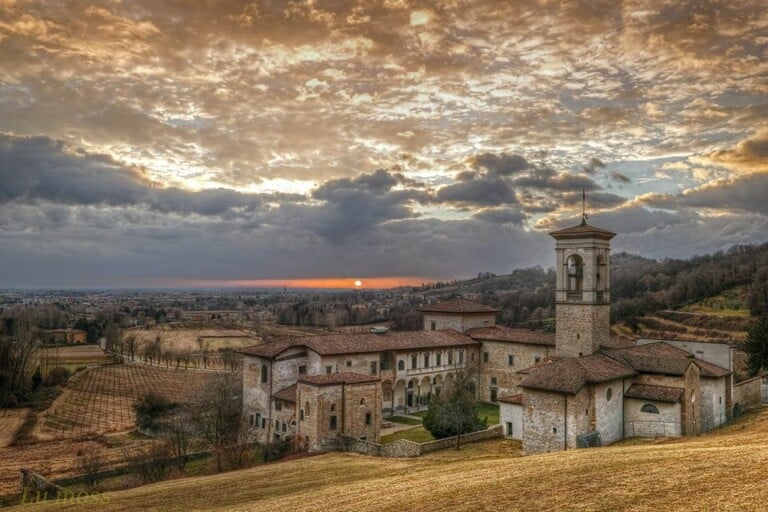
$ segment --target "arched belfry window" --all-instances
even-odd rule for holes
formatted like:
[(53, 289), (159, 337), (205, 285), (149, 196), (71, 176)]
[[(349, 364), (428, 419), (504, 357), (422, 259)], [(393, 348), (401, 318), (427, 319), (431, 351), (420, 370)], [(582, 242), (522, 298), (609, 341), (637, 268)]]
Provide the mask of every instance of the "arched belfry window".
[(568, 256), (565, 263), (566, 273), (566, 287), (567, 291), (581, 291), (583, 288), (584, 267), (582, 258), (579, 255), (573, 254)]

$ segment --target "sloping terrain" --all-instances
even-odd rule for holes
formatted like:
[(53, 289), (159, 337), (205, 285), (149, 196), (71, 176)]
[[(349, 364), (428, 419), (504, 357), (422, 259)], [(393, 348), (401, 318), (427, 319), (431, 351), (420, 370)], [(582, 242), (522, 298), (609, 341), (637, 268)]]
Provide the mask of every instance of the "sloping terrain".
[(698, 437), (669, 441), (633, 440), (609, 447), (520, 457), (517, 442), (497, 441), (465, 447), (462, 451), (445, 450), (417, 459), (385, 459), (337, 453), (267, 465), (233, 473), (171, 481), (85, 499), (69, 504), (24, 505), (23, 510), (162, 510), (166, 511), (213, 510), (242, 511), (248, 510), (335, 511), (556, 510), (763, 510), (768, 497), (764, 468), (768, 467), (768, 409), (762, 409), (712, 433)]

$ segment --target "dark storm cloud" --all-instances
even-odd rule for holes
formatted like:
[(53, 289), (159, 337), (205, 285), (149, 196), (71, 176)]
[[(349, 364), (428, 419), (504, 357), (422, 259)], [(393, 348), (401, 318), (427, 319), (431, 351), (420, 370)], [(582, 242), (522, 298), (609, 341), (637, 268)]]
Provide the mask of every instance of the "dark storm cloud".
[[(586, 204), (588, 208), (596, 208), (601, 209), (612, 208), (627, 202), (626, 198), (611, 193), (603, 192), (590, 192), (586, 197)], [(582, 192), (569, 192), (559, 196), (561, 203), (568, 206), (581, 206), (583, 197)]]
[(633, 182), (630, 178), (623, 174), (618, 172), (619, 171), (611, 171), (611, 179), (618, 182), (626, 184)]
[(478, 169), (484, 169), (489, 175), (505, 176), (509, 176), (525, 170), (529, 168), (528, 161), (522, 156), (514, 154), (507, 154), (503, 153), (499, 155), (486, 152), (475, 156), (470, 161), (473, 166)]
[(596, 190), (600, 188), (593, 180), (585, 176), (557, 172), (551, 168), (543, 167), (531, 171), (529, 175), (516, 178), (512, 181), (515, 186), (531, 187), (539, 189), (546, 189), (558, 191), (572, 191), (584, 189), (588, 191)]
[(469, 205), (495, 206), (517, 204), (517, 200), (514, 191), (507, 180), (497, 176), (484, 175), (468, 181), (460, 181), (454, 184), (442, 188), (437, 191), (436, 198), (438, 202), (455, 204), (464, 206)]
[(605, 164), (599, 159), (595, 157), (590, 159), (587, 165), (582, 168), (582, 171), (588, 174), (594, 174), (600, 169), (605, 168)]
[[(142, 205), (159, 212), (195, 213), (201, 215), (219, 215), (234, 209), (247, 212), (259, 209), (263, 200), (256, 195), (242, 193), (226, 189), (211, 189), (195, 192), (172, 187), (163, 188), (149, 179), (143, 171), (121, 164), (109, 156), (88, 154), (82, 151), (72, 152), (61, 142), (45, 137), (17, 137), (0, 134), (0, 180), (3, 185), (0, 189), (0, 201), (42, 201), (72, 205), (92, 205), (115, 206)], [(270, 200), (281, 199), (288, 202), (299, 197), (285, 194), (279, 196), (270, 196)]]

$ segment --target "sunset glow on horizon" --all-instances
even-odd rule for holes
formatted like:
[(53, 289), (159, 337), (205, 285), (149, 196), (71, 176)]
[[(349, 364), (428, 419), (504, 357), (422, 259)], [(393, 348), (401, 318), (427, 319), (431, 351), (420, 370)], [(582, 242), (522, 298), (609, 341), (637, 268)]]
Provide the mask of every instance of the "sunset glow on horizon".
[(364, 289), (384, 289), (405, 286), (419, 286), (436, 280), (422, 277), (400, 276), (391, 276), (389, 277), (369, 277), (364, 280), (340, 277), (293, 279), (227, 280), (184, 280), (164, 281), (158, 286), (167, 287), (196, 288), (284, 288), (307, 289), (362, 289), (364, 284)]

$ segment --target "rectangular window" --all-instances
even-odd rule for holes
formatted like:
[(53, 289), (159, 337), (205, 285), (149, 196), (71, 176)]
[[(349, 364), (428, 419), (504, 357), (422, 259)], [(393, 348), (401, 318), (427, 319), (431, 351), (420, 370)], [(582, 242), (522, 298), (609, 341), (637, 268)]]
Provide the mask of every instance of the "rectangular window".
[(424, 357), (424, 367), (427, 368), (429, 367), (429, 354), (425, 354)]
[(540, 358), (539, 356), (535, 356), (534, 359), (534, 364), (538, 363), (540, 362)]
[(459, 351), (459, 364), (463, 364), (464, 362), (464, 353), (463, 351)]
[(371, 376), (372, 375), (377, 375), (377, 368), (378, 366), (376, 361), (374, 361), (370, 363)]
[(513, 423), (511, 422), (507, 422), (507, 434), (508, 436), (512, 436), (513, 434)]
[(254, 426), (255, 422), (255, 416), (252, 414), (251, 413), (249, 420), (249, 424), (250, 426)]
[(345, 362), (347, 367), (352, 367), (352, 362), (353, 361), (349, 360)]
[(261, 427), (262, 429), (266, 429), (266, 423), (267, 419), (266, 418), (262, 418), (261, 423)]
[(287, 432), (287, 425), (284, 421), (282, 424), (282, 432), (285, 433)]
[(509, 366), (513, 366), (514, 364), (514, 355), (510, 354), (508, 356), (508, 364)]
[(369, 426), (372, 424), (372, 414), (370, 413), (366, 413), (365, 418), (365, 423), (368, 427)]
[(433, 321), (431, 323), (431, 330), (436, 330), (436, 323), (437, 322)]
[(454, 352), (450, 351), (448, 353), (448, 365), (452, 365), (453, 363), (453, 353)]
[(254, 425), (258, 428), (260, 427), (263, 428), (261, 417), (261, 414), (256, 412)]
[(497, 378), (492, 376), (490, 380), (491, 386), (496, 386), (497, 384)]
[(332, 372), (332, 366), (326, 366), (326, 374), (331, 374)]
[(411, 367), (412, 369), (416, 369), (417, 367), (417, 360), (416, 356), (412, 356), (411, 359)]
[(275, 431), (278, 432), (279, 432), (280, 427), (280, 423), (279, 420), (275, 420)]
[(261, 382), (263, 383), (267, 383), (268, 381), (268, 369), (266, 365), (262, 365), (261, 370)]
[(337, 418), (335, 415), (330, 417), (330, 424), (329, 426), (330, 430), (336, 430), (337, 426)]
[(489, 353), (487, 352), (483, 352), (483, 361), (484, 363), (488, 363), (489, 361)]
[(280, 411), (282, 408), (282, 404), (281, 400), (277, 400), (276, 398), (275, 403), (275, 409), (276, 411)]
[(301, 375), (306, 374), (306, 366), (304, 365), (300, 365), (298, 368), (298, 373)]
[(304, 409), (301, 409), (300, 412), (300, 421), (303, 421), (304, 419)]
[(441, 366), (441, 353), (437, 353), (436, 356), (436, 366)]

